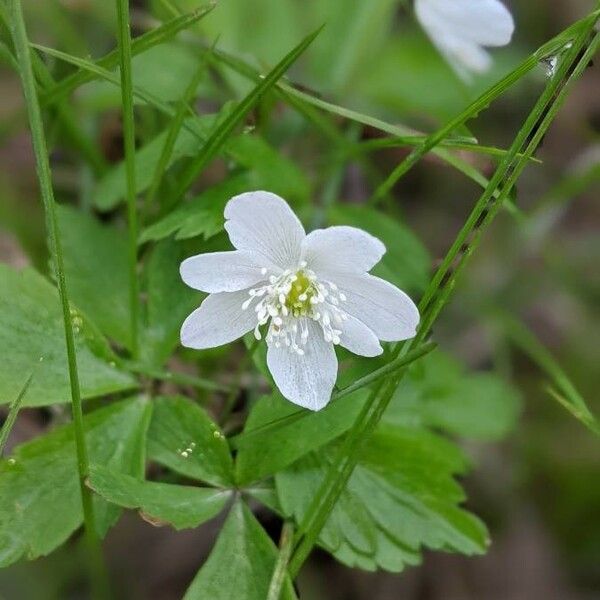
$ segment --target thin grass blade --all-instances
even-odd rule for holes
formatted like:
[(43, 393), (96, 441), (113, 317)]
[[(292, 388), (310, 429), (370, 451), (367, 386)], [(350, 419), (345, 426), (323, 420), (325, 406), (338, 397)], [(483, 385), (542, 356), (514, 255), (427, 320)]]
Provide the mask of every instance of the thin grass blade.
[[(216, 4), (214, 2), (188, 13), (178, 16), (158, 27), (132, 40), (131, 47), (132, 56), (138, 55), (155, 46), (165, 42), (206, 16), (213, 10)], [(42, 106), (54, 102), (70, 93), (78, 87), (96, 78), (92, 72), (79, 71), (62, 79), (44, 93), (41, 99)], [(119, 53), (116, 49), (94, 62), (99, 67), (110, 70), (119, 65)]]
[(321, 31), (322, 27), (306, 37), (279, 62), (260, 82), (215, 129), (196, 158), (190, 163), (181, 176), (181, 182), (171, 197), (176, 201), (181, 198), (207, 164), (217, 153), (227, 140), (235, 128), (245, 117), (265, 93), (271, 89), (290, 67), (305, 51)]
[(10, 405), (9, 412), (0, 430), (0, 458), (2, 457), (6, 443), (19, 413), (23, 399), (33, 378), (33, 372), (29, 374), (29, 375), (17, 396)]

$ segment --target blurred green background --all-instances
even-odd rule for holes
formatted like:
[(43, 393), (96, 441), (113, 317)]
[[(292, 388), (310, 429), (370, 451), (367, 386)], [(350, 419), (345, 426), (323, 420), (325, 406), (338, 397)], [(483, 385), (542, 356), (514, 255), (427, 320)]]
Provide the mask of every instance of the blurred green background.
[[(520, 215), (502, 214), (486, 238), (434, 332), (439, 344), (474, 369), (495, 367), (522, 390), (524, 411), (513, 433), (501, 443), (468, 446), (475, 468), (466, 481), (470, 509), (482, 516), (492, 531), (493, 545), (482, 559), (428, 553), (422, 566), (397, 575), (350, 571), (318, 551), (301, 574), (305, 599), (518, 600), (583, 600), (600, 595), (600, 454), (597, 440), (545, 392), (546, 377), (518, 343), (520, 329), (504, 313), (524, 324), (549, 349), (598, 413), (600, 314), (600, 183), (600, 73), (597, 65), (587, 70), (537, 153), (543, 164), (529, 166), (518, 185), (516, 200)], [(197, 26), (205, 44), (235, 53), (260, 68), (271, 66), (308, 32), (325, 22), (326, 28), (289, 77), (329, 101), (390, 121), (432, 131), (545, 41), (591, 9), (595, 3), (584, 0), (509, 2), (518, 27), (512, 46), (494, 52), (495, 68), (468, 88), (454, 76), (415, 23), (405, 3), (394, 0), (221, 0), (214, 12)], [(0, 70), (0, 260), (16, 266), (31, 263), (47, 271), (43, 222), (19, 81), (6, 62)], [(124, 598), (178, 599), (212, 545), (217, 525), (180, 533), (154, 528), (129, 513), (109, 535), (106, 546), (111, 569)], [(253, 116), (274, 147), (295, 160), (310, 184), (297, 195), (325, 200), (334, 174), (339, 172), (336, 200), (359, 204), (405, 155), (406, 148), (382, 149), (363, 160), (341, 159), (314, 129), (288, 108), (268, 104)], [(396, 186), (386, 206), (404, 219), (437, 259), (442, 257), (479, 194), (477, 186), (430, 155)], [(29, 0), (24, 3), (32, 40), (81, 56), (100, 56), (114, 47), (114, 6), (106, 0)], [(0, 571), (0, 596), (9, 600), (79, 598), (84, 572), (78, 540), (47, 558)], [(167, 102), (180, 98), (197, 65), (197, 36), (186, 34), (134, 60), (134, 81)], [(508, 146), (540, 90), (547, 73), (543, 64), (468, 126), (482, 144)], [(103, 82), (93, 82), (76, 91), (76, 112), (109, 162), (120, 159), (119, 90)], [(69, 149), (57, 145), (52, 158), (57, 197), (89, 203), (91, 176)], [(248, 81), (224, 71), (199, 83), (200, 106), (209, 109), (250, 89)], [(168, 15), (164, 1), (132, 2), (133, 33), (140, 33)], [(28, 439), (43, 429), (48, 414), (28, 409), (18, 423), (13, 443)], [(376, 132), (340, 121), (335, 124), (345, 135), (365, 141), (377, 138)], [(495, 165), (484, 155), (464, 154), (464, 158), (489, 175)], [(138, 130), (153, 129), (152, 115), (140, 108)], [(57, 77), (71, 68), (51, 58), (49, 63)], [(198, 5), (194, 0), (179, 0), (178, 7), (188, 10)], [(49, 138), (60, 134), (50, 127)]]

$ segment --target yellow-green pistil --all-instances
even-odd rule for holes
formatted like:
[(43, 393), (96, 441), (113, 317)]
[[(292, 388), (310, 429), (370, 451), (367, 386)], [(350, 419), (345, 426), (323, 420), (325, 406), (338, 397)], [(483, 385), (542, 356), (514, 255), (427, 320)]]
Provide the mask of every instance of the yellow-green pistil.
[(296, 272), (296, 279), (292, 284), (291, 288), (286, 297), (285, 306), (294, 317), (298, 317), (307, 316), (312, 309), (311, 298), (317, 294), (313, 281), (302, 271)]

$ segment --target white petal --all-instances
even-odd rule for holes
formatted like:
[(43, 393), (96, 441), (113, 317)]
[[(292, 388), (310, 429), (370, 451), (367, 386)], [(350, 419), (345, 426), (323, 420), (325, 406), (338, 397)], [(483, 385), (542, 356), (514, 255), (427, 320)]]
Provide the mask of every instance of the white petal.
[(348, 274), (339, 274), (333, 280), (346, 297), (346, 301), (340, 304), (340, 308), (366, 325), (381, 341), (398, 341), (414, 337), (419, 320), (419, 312), (412, 300), (403, 292), (389, 282), (369, 274), (356, 275)]
[(360, 229), (347, 226), (336, 226), (325, 229), (315, 230), (307, 235), (302, 244), (302, 258), (315, 273), (326, 275), (334, 271), (349, 272), (367, 272), (380, 261), (386, 250), (382, 242), (368, 233)]
[(234, 197), (227, 203), (224, 213), (226, 220), (225, 227), (232, 243), (237, 249), (260, 255), (269, 263), (273, 263), (282, 269), (295, 268), (300, 260), (301, 245), (305, 233), (302, 225), (287, 203), (277, 195), (263, 191), (256, 191), (242, 194)]
[(261, 272), (261, 268), (265, 266), (258, 257), (249, 253), (237, 251), (231, 252), (221, 252), (201, 254), (188, 258), (181, 263), (180, 272), (183, 281), (192, 288), (209, 293), (230, 292), (246, 289), (261, 281), (266, 280), (266, 276)]
[(415, 0), (415, 11), (418, 19), (440, 52), (446, 56), (452, 66), (462, 75), (467, 71), (483, 72), (490, 67), (491, 59), (481, 46), (503, 46), (510, 42), (514, 29), (514, 21), (508, 9), (498, 0)]
[(325, 341), (321, 327), (309, 318), (306, 322), (309, 333), (302, 357), (283, 344), (279, 349), (270, 343), (267, 354), (267, 364), (277, 386), (285, 398), (298, 405), (314, 411), (319, 410), (328, 404), (337, 376), (337, 360), (334, 349), (333, 344)]
[(197, 349), (213, 348), (235, 340), (254, 328), (257, 322), (256, 313), (250, 306), (245, 312), (242, 308), (243, 302), (249, 298), (248, 289), (229, 293), (218, 293), (209, 295), (202, 303), (200, 307), (190, 314), (184, 322), (181, 329), (181, 343), (187, 347)]
[(380, 355), (383, 350), (375, 333), (359, 320), (350, 315), (347, 315), (347, 320), (343, 321), (339, 326), (342, 331), (340, 338), (340, 345), (353, 353), (361, 356), (372, 357)]

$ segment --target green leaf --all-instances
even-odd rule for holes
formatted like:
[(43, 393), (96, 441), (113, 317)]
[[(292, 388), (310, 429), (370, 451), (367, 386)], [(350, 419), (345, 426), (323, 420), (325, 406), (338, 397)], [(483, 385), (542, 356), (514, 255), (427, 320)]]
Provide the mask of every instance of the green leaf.
[(131, 344), (131, 332), (128, 283), (127, 242), (125, 233), (112, 226), (102, 224), (90, 214), (62, 204), (57, 209), (65, 267), (71, 300), (110, 338), (128, 348)]
[(223, 230), (224, 222), (223, 212), (225, 205), (230, 198), (250, 189), (265, 189), (281, 195), (288, 200), (296, 203), (306, 201), (309, 195), (309, 185), (306, 178), (294, 163), (280, 154), (263, 139), (255, 135), (244, 134), (232, 138), (226, 146), (225, 151), (238, 165), (249, 170), (231, 176), (223, 181), (212, 186), (147, 228), (140, 237), (140, 242), (162, 239), (173, 234), (178, 239), (185, 239), (198, 236), (208, 239)]
[[(203, 136), (206, 136), (215, 120), (216, 116), (211, 114), (195, 118), (184, 119), (184, 124), (178, 136), (173, 149), (168, 166), (172, 165), (183, 157), (196, 155), (203, 146)], [(136, 151), (135, 157), (136, 179), (136, 192), (140, 193), (146, 190), (152, 182), (153, 174), (159, 162), (162, 150), (168, 134), (167, 129)], [(93, 200), (96, 207), (103, 211), (112, 210), (126, 195), (126, 176), (124, 162), (121, 162), (104, 176), (97, 185), (94, 191)]]
[(421, 242), (409, 228), (388, 216), (369, 207), (352, 205), (336, 205), (330, 209), (328, 216), (331, 225), (345, 225), (354, 226), (365, 230), (381, 240), (385, 244), (387, 251), (381, 261), (371, 272), (376, 275), (393, 283), (402, 289), (412, 292), (421, 291), (425, 288), (429, 280), (431, 265), (431, 259), (427, 251)]
[(179, 342), (179, 333), (181, 325), (186, 316), (199, 304), (198, 294), (183, 283), (179, 274), (179, 265), (186, 256), (181, 246), (171, 240), (166, 240), (154, 247), (145, 265), (146, 317), (146, 325), (142, 332), (141, 359), (151, 364), (162, 365)]
[(185, 239), (201, 235), (206, 241), (224, 229), (224, 207), (228, 200), (233, 196), (252, 188), (250, 179), (247, 173), (242, 173), (231, 177), (210, 187), (195, 197), (144, 230), (140, 237), (140, 242), (155, 241), (163, 239), (175, 233), (176, 239)]
[(218, 427), (201, 408), (186, 398), (178, 397), (163, 397), (155, 400), (153, 416), (148, 435), (148, 457), (187, 477), (207, 482), (217, 486), (228, 487), (233, 486), (233, 463), (226, 439)]
[(401, 425), (435, 427), (459, 436), (481, 440), (498, 440), (514, 429), (520, 412), (521, 398), (517, 389), (493, 373), (468, 372), (457, 362), (439, 351), (426, 357), (411, 369), (398, 388), (383, 418), (385, 422)]
[(194, 528), (216, 516), (222, 510), (232, 493), (228, 491), (148, 481), (144, 481), (99, 465), (91, 465), (88, 485), (106, 500), (121, 507), (139, 510), (142, 517), (155, 525), (170, 524), (176, 529)]
[[(185, 600), (230, 600), (234, 599), (247, 600), (265, 600), (276, 561), (277, 549), (267, 534), (248, 508), (241, 500), (234, 504), (220, 533), (216, 543), (207, 560), (193, 580), (184, 597)], [(288, 579), (284, 585), (281, 596), (281, 600), (294, 600), (296, 596)]]
[[(0, 566), (9, 565), (23, 557), (31, 559), (46, 555), (65, 541), (81, 524), (83, 520), (73, 430), (70, 423), (16, 448), (12, 456), (0, 462)], [(141, 477), (144, 463), (144, 443), (152, 406), (145, 398), (137, 398), (119, 402), (98, 410), (84, 417), (88, 451), (92, 462), (109, 466), (113, 470)], [(95, 502), (96, 524), (103, 535), (119, 516), (119, 509), (96, 497)]]
[[(36, 364), (34, 377), (23, 402), (23, 406), (41, 406), (70, 401), (70, 390), (62, 315), (55, 288), (32, 268), (17, 272), (4, 265), (0, 265), (0, 345), (7, 350), (0, 364), (0, 401), (5, 402), (17, 396), (23, 382), (23, 374), (31, 372)], [(108, 348), (89, 322), (81, 315), (74, 312), (75, 338), (82, 398), (88, 398), (130, 389), (136, 386), (135, 380), (112, 364)]]
[[(443, 439), (424, 430), (385, 426), (379, 428), (368, 443), (342, 495), (332, 510), (319, 538), (319, 543), (345, 565), (371, 570), (378, 568), (398, 572), (408, 565), (419, 564), (422, 547), (471, 554), (483, 553), (488, 545), (487, 531), (478, 519), (458, 506), (464, 499), (464, 494), (452, 477), (465, 471), (466, 461), (459, 449)], [(333, 447), (303, 458), (286, 470), (276, 474), (276, 486), (283, 513), (301, 521), (334, 455)]]
[(350, 427), (360, 411), (365, 398), (365, 391), (359, 391), (334, 403), (325, 411), (316, 412), (302, 411), (307, 415), (298, 421), (292, 420), (275, 429), (268, 435), (251, 436), (251, 432), (261, 426), (287, 417), (298, 412), (298, 408), (277, 394), (261, 398), (254, 406), (246, 422), (243, 438), (241, 436), (236, 462), (236, 471), (237, 481), (244, 485), (264, 478), (284, 468), (306, 454), (323, 446), (340, 436)]

